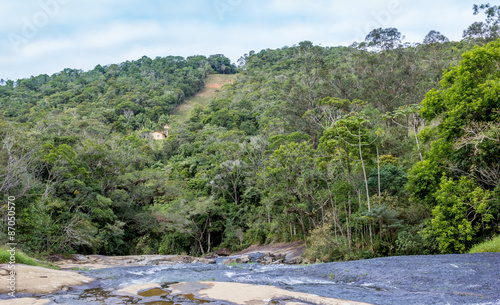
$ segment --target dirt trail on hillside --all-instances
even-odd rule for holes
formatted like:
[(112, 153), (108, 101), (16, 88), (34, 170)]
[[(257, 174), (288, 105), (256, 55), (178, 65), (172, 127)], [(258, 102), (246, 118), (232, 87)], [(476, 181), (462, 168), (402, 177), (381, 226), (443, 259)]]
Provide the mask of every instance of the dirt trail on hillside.
[(199, 92), (196, 95), (189, 98), (183, 103), (174, 109), (172, 113), (176, 116), (182, 121), (182, 120), (186, 119), (192, 109), (197, 106), (205, 107), (209, 103), (211, 99), (217, 96), (217, 95), (222, 89), (224, 85), (231, 84), (236, 81), (237, 76), (236, 74), (228, 75), (214, 74), (208, 76), (206, 80), (205, 87)]

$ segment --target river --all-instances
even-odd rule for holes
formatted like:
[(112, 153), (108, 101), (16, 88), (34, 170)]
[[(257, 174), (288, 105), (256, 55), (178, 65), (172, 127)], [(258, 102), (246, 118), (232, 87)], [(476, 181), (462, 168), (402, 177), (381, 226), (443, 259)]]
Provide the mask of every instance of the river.
[(169, 283), (207, 281), (233, 282), (276, 286), (284, 289), (315, 294), (328, 297), (379, 304), (500, 304), (500, 252), (479, 254), (420, 256), (408, 256), (381, 258), (357, 261), (307, 265), (274, 265), (242, 264), (229, 266), (222, 264), (222, 259), (218, 259), (216, 264), (185, 264), (114, 268), (83, 271), (79, 271), (84, 275), (98, 279), (94, 283), (64, 292), (42, 297), (58, 304), (194, 304), (203, 302), (190, 299), (159, 297), (144, 299), (116, 296), (115, 291), (126, 286), (147, 283), (163, 283), (166, 288)]

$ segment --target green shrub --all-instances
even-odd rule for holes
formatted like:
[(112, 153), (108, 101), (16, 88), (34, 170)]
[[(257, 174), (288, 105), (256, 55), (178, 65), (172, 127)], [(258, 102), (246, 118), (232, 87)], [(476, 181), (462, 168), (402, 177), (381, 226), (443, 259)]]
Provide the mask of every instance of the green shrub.
[[(307, 247), (304, 256), (308, 262), (314, 262), (319, 261), (323, 262), (342, 261), (356, 260), (357, 259), (365, 258), (366, 253), (362, 251), (357, 251), (349, 248), (346, 240), (340, 236), (336, 238), (332, 233), (327, 223), (324, 225), (313, 230), (308, 240)], [(371, 252), (367, 258), (371, 258)]]
[[(381, 192), (386, 192), (391, 195), (397, 195), (404, 191), (404, 187), (407, 182), (407, 175), (406, 171), (402, 168), (391, 164), (387, 164), (380, 167), (380, 182)], [(368, 183), (370, 190), (371, 194), (376, 194), (378, 187), (378, 172), (375, 168), (369, 175)]]
[(476, 182), (470, 178), (464, 177), (457, 181), (443, 176), (437, 192), (435, 193), (437, 205), (432, 212), (433, 217), (422, 231), (424, 240), (437, 242), (441, 253), (467, 253), (471, 246), (479, 241), (490, 232), (494, 231), (494, 223), (496, 206), (492, 199), (493, 192), (478, 187)]
[[(16, 249), (15, 256), (15, 262), (18, 264), (23, 264), (27, 265), (44, 267), (53, 268), (55, 269), (56, 267), (47, 263), (45, 263), (30, 257), (18, 249)], [(10, 261), (11, 253), (7, 251), (10, 250), (6, 247), (0, 247), (0, 263), (2, 264), (9, 263)]]
[(469, 253), (475, 253), (496, 252), (500, 252), (500, 235), (498, 235), (489, 240), (475, 245), (470, 249)]
[(423, 228), (422, 225), (417, 225), (413, 226), (407, 225), (398, 232), (398, 237), (395, 242), (396, 250), (396, 255), (428, 255), (438, 253), (437, 245), (435, 241), (424, 240), (419, 232)]

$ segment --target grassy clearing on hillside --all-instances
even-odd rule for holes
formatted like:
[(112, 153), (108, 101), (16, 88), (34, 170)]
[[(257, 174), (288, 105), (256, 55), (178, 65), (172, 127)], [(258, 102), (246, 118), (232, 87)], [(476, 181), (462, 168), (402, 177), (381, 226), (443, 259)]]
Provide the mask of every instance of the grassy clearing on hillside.
[(469, 253), (474, 253), (495, 252), (500, 252), (500, 235), (499, 235), (497, 236), (496, 236), (490, 240), (473, 246)]
[(219, 74), (212, 74), (207, 77), (205, 87), (199, 92), (195, 96), (191, 97), (184, 102), (175, 109), (174, 109), (173, 113), (178, 121), (182, 121), (186, 120), (188, 116), (192, 109), (196, 106), (200, 106), (204, 108), (210, 101), (210, 100), (216, 96), (219, 90), (221, 90), (222, 86), (227, 84), (231, 84), (237, 79), (237, 74), (231, 74), (227, 75)]
[[(30, 257), (24, 253), (17, 249), (16, 248), (15, 257), (15, 262), (18, 264), (23, 264), (27, 265), (45, 267), (54, 269), (58, 269), (55, 266), (41, 262), (35, 259)], [(11, 255), (10, 251), (9, 253), (7, 247), (0, 247), (0, 264), (4, 264), (9, 263)]]

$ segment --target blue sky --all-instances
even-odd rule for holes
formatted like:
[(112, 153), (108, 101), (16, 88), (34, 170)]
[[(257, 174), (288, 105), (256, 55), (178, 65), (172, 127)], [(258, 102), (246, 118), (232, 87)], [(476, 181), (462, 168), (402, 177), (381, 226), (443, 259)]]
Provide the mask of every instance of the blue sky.
[(240, 56), (253, 50), (291, 46), (305, 40), (324, 46), (350, 45), (354, 41), (360, 42), (374, 28), (396, 27), (405, 35), (407, 42), (421, 42), (429, 30), (437, 30), (452, 40), (460, 40), (463, 31), (473, 22), (485, 18), (472, 15), (472, 4), (481, 2), (462, 0), (354, 0), (348, 1), (330, 0), (121, 0), (1, 0), (0, 8), (0, 79), (19, 79), (41, 74), (52, 74), (67, 68), (88, 70), (99, 64), (104, 65), (137, 59), (145, 55), (151, 57), (174, 55), (182, 56), (224, 54), (236, 62)]

